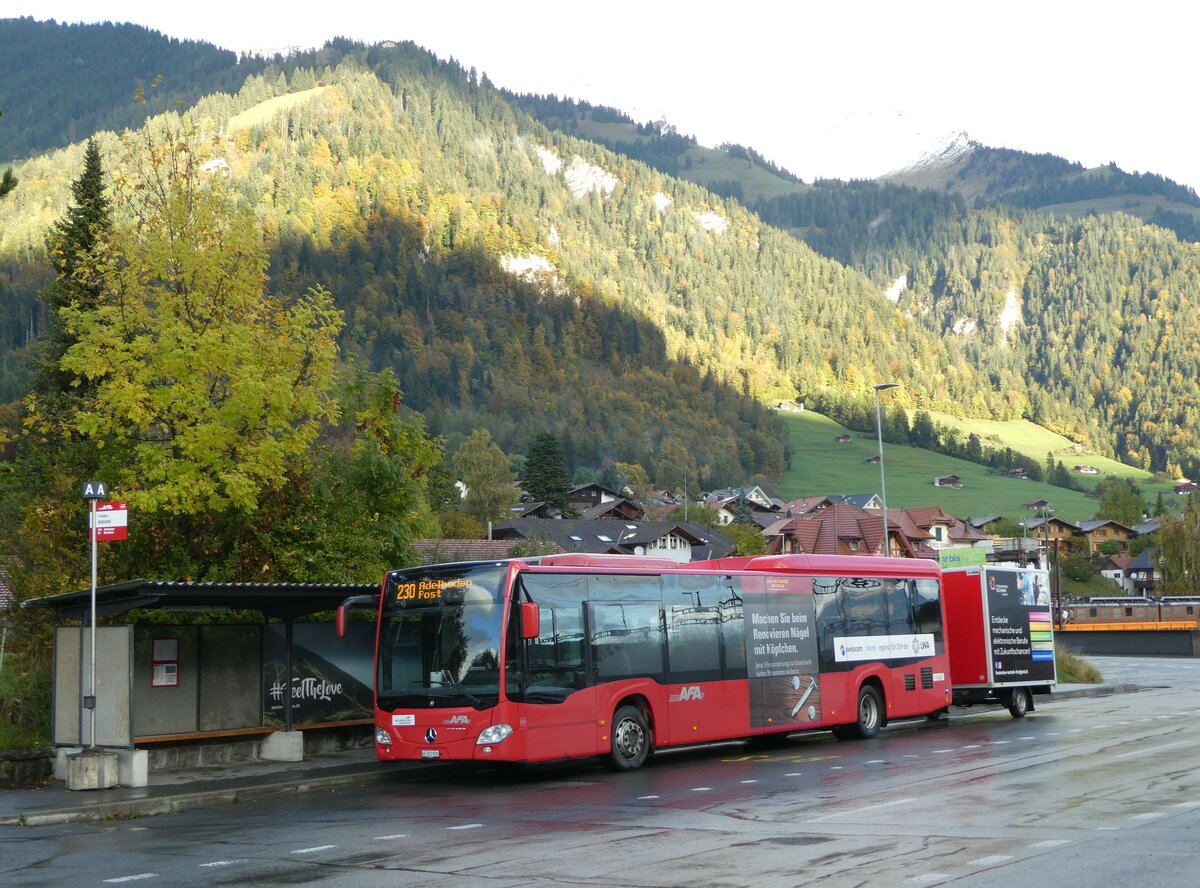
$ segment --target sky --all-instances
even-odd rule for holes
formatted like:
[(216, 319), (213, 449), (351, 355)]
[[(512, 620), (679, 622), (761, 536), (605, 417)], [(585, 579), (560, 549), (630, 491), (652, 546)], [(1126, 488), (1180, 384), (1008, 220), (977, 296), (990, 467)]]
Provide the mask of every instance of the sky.
[(494, 84), (514, 91), (554, 94), (618, 108), (640, 122), (663, 119), (708, 147), (727, 142), (745, 144), (804, 179), (874, 177), (907, 165), (962, 132), (983, 145), (1058, 155), (1091, 167), (1112, 161), (1128, 172), (1153, 172), (1200, 190), (1200, 116), (1195, 113), (1200, 4), (1155, 0), (1118, 4), (1110, 0), (1009, 0), (1003, 4), (964, 0), (822, 0), (714, 2), (710, 0), (602, 0), (596, 3), (476, 0), (289, 2), (206, 0), (189, 3), (131, 0), (3, 0), (0, 15), (69, 22), (135, 22), (175, 38), (205, 40), (236, 51), (313, 48), (338, 35), (368, 42), (408, 40), (487, 74)]

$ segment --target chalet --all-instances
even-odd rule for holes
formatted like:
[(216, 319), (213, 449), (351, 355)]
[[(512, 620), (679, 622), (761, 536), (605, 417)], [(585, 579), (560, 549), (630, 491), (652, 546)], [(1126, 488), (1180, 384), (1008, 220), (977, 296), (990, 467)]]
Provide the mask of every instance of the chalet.
[(1088, 519), (1079, 524), (1075, 534), (1083, 537), (1086, 541), (1088, 553), (1092, 555), (1100, 554), (1100, 545), (1109, 541), (1116, 541), (1119, 545), (1121, 554), (1127, 554), (1129, 550), (1129, 542), (1136, 535), (1133, 528), (1109, 519)]
[(956, 475), (948, 475), (946, 476), (939, 476), (934, 478), (933, 483), (934, 487), (961, 489), (963, 485), (962, 479)]
[[(812, 554), (869, 555), (884, 553), (882, 515), (847, 503), (834, 503), (821, 510), (779, 520), (764, 530), (768, 553), (775, 554), (807, 553)], [(888, 548), (891, 554), (908, 557), (918, 557), (918, 552), (910, 535), (929, 537), (912, 524), (901, 511), (897, 513), (895, 523), (889, 511), (888, 533), (890, 544)]]
[(1006, 477), (1023, 480), (1029, 480), (1027, 471), (1025, 468), (1017, 467), (1009, 469), (1006, 473)]
[(1050, 548), (1057, 552), (1064, 552), (1068, 547), (1068, 542), (1079, 532), (1079, 526), (1054, 516), (1028, 519), (1022, 522), (1030, 538), (1037, 540), (1049, 541)]
[(568, 501), (578, 511), (583, 512), (595, 506), (621, 498), (621, 494), (605, 486), (594, 482), (572, 486), (568, 496)]
[(1136, 537), (1140, 537), (1155, 533), (1160, 529), (1160, 519), (1157, 517), (1152, 517), (1132, 527)]
[(514, 518), (528, 518), (557, 519), (562, 517), (561, 511), (554, 506), (547, 503), (529, 500), (520, 502), (510, 510)]
[(844, 434), (837, 436), (835, 440), (840, 444), (849, 444), (851, 441), (851, 436), (848, 434)]
[(1127, 568), (1127, 572), (1133, 589), (1132, 595), (1154, 595), (1158, 584), (1162, 579), (1162, 575), (1157, 565), (1158, 561), (1158, 549), (1149, 548), (1143, 551), (1131, 561)]
[(1200, 485), (1186, 479), (1182, 479), (1175, 484), (1173, 489), (1176, 494), (1181, 495), (1187, 495), (1195, 492), (1200, 489)]
[(881, 461), (880, 457), (877, 453), (876, 455), (866, 458), (865, 463), (872, 465), (878, 465)]
[(553, 520), (515, 519), (498, 524), (493, 531), (493, 538), (501, 540), (535, 540), (558, 545), (563, 551), (606, 554), (649, 555), (671, 559), (679, 563), (729, 556), (734, 547), (732, 541), (717, 531), (695, 523), (664, 521), (628, 521), (572, 519)]
[(645, 509), (635, 501), (622, 497), (618, 498), (604, 501), (590, 508), (581, 511), (581, 517), (585, 519), (635, 520), (641, 520), (645, 515)]
[(1099, 470), (1093, 466), (1089, 465), (1077, 465), (1072, 468), (1077, 473), (1082, 474), (1095, 475), (1099, 474)]
[(759, 486), (737, 488), (727, 488), (715, 490), (705, 495), (704, 500), (705, 504), (735, 500), (740, 496), (744, 496), (751, 506), (767, 510), (777, 509), (777, 503)]
[(1133, 595), (1133, 581), (1129, 574), (1129, 565), (1135, 560), (1131, 557), (1123, 556), (1114, 556), (1109, 558), (1100, 571), (1101, 575), (1115, 583), (1120, 589), (1122, 594)]

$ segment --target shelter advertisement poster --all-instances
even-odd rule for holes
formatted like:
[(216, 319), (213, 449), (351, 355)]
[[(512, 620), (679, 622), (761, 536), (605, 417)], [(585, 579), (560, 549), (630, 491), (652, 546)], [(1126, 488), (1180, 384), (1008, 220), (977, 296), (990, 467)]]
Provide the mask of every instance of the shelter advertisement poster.
[[(323, 724), (373, 718), (372, 675), (374, 625), (366, 623), (350, 623), (345, 639), (337, 637), (332, 623), (295, 624), (293, 637), (291, 695), (294, 724)], [(265, 636), (263, 704), (265, 724), (276, 725), (284, 722), (287, 693), (287, 653), (283, 626), (271, 623)]]
[(746, 661), (750, 692), (750, 726), (755, 727), (775, 727), (793, 723), (798, 729), (821, 720), (821, 701), (814, 601), (811, 594), (811, 579), (795, 577), (765, 577), (745, 580), (743, 588)]
[(1055, 676), (1052, 613), (1050, 604), (1048, 571), (987, 569), (984, 577), (991, 659), (992, 682), (1000, 683), (1054, 682)]

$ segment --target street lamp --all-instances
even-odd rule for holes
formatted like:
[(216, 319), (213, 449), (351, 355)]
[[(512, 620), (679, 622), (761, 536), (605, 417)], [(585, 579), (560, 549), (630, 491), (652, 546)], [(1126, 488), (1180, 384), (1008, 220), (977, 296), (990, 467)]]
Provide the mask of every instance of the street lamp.
[(890, 554), (890, 549), (887, 514), (886, 485), (882, 441), (882, 431), (880, 397), (880, 391), (899, 386), (898, 383), (889, 382), (874, 384), (876, 407), (878, 450), (881, 480), (881, 491), (883, 526), (883, 543), (885, 556)]

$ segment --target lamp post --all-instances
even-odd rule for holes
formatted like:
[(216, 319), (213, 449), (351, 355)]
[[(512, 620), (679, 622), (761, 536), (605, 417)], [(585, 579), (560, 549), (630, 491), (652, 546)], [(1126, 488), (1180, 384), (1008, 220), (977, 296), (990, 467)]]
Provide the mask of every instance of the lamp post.
[(880, 391), (898, 386), (898, 383), (888, 382), (874, 385), (876, 405), (878, 451), (881, 480), (881, 490), (883, 529), (883, 539), (884, 555), (890, 554), (890, 548), (887, 513), (886, 485), (883, 454)]

